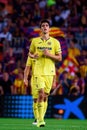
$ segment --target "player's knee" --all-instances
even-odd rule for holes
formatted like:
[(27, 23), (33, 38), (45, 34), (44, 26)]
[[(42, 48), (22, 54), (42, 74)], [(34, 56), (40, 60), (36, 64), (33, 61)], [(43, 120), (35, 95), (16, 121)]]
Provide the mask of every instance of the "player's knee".
[(43, 100), (44, 98), (44, 96), (41, 92), (39, 95), (39, 100)]
[(44, 94), (44, 102), (48, 100), (48, 94)]
[(44, 100), (44, 91), (40, 90), (42, 91), (39, 91), (39, 99), (40, 101)]
[(34, 99), (34, 103), (37, 103), (37, 99)]

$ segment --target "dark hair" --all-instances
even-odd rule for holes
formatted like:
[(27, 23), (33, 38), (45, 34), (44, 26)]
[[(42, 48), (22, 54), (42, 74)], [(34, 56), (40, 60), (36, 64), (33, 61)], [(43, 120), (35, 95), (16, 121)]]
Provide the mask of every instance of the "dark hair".
[(81, 73), (80, 72), (76, 72), (75, 75), (79, 78), (81, 78)]
[(75, 38), (73, 38), (72, 41), (73, 42), (76, 44), (77, 43), (77, 39)]
[(49, 20), (45, 19), (44, 19), (42, 20), (41, 20), (40, 24), (40, 28), (43, 23), (48, 23), (50, 27), (50, 23)]

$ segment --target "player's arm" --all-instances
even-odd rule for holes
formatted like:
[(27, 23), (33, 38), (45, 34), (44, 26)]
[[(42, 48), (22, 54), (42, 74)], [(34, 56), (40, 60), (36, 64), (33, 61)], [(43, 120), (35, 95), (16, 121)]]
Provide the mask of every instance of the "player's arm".
[(24, 83), (27, 87), (28, 85), (28, 76), (29, 76), (32, 65), (32, 58), (31, 58), (28, 56), (26, 64), (24, 71)]
[(52, 86), (52, 90), (56, 88), (56, 75), (54, 75)]
[(30, 52), (28, 53), (29, 57), (34, 58), (35, 58), (35, 59), (39, 57), (39, 55), (38, 54), (34, 54)]
[(48, 49), (45, 49), (44, 51), (44, 55), (54, 60), (61, 61), (62, 61), (62, 53), (59, 53), (55, 55), (51, 54)]
[(35, 42), (34, 38), (33, 38), (30, 46), (28, 56), (31, 58), (38, 58), (38, 54), (35, 53)]
[(51, 92), (51, 95), (57, 95), (58, 90), (61, 86), (61, 84), (58, 84), (55, 89)]
[[(45, 49), (43, 52), (44, 56), (46, 56), (54, 60), (61, 61), (62, 61), (62, 54), (61, 53), (54, 55), (50, 53), (49, 53), (48, 49)], [(39, 58), (39, 55), (37, 54), (32, 54), (30, 51), (28, 55), (32, 58), (36, 58), (34, 59)]]
[(30, 73), (30, 69), (31, 67), (30, 66), (26, 66), (24, 70), (24, 83), (27, 87), (28, 85), (28, 77)]
[(47, 49), (45, 49), (43, 53), (44, 53), (44, 55), (54, 60), (61, 61), (62, 61), (62, 53), (61, 46), (59, 41), (55, 39), (54, 42), (54, 47), (53, 48), (55, 52), (55, 54), (49, 53), (51, 52)]

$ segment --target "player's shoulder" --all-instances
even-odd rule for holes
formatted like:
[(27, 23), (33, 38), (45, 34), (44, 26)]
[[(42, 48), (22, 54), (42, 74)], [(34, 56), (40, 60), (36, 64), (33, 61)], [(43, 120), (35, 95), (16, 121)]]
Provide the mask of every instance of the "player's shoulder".
[(50, 37), (51, 40), (55, 42), (59, 42), (59, 40), (54, 37)]

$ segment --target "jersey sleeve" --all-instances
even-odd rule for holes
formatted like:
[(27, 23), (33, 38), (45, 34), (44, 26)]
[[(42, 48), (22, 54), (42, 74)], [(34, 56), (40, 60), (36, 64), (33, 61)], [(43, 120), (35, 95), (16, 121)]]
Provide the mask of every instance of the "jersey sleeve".
[(26, 64), (26, 66), (31, 66), (32, 64), (31, 58), (28, 56)]
[(55, 53), (57, 54), (62, 53), (60, 42), (56, 39), (55, 40)]
[(31, 44), (30, 45), (29, 51), (32, 53), (36, 52), (35, 51), (34, 42), (35, 44), (35, 41), (33, 37)]

